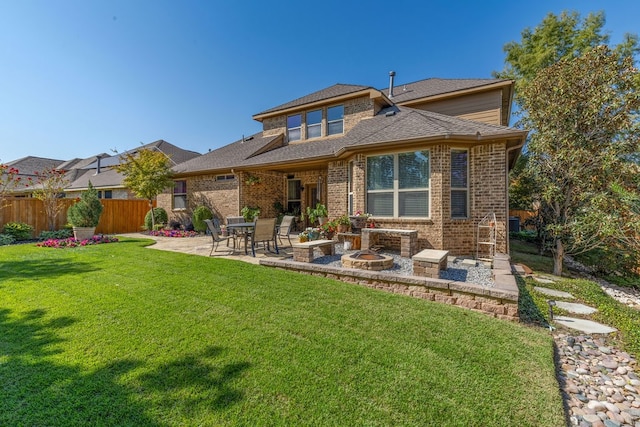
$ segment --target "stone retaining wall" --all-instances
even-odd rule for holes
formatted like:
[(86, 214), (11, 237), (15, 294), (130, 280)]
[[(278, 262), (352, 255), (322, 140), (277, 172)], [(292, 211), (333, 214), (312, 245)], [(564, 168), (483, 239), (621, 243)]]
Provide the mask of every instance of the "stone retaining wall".
[[(497, 281), (495, 287), (486, 287), (470, 283), (414, 276), (400, 276), (384, 272), (375, 272), (340, 268), (323, 265), (297, 262), (291, 260), (261, 259), (259, 264), (267, 266), (319, 276), (391, 292), (462, 307), (481, 312), (497, 318), (512, 321), (519, 321), (518, 310), (518, 300), (519, 294), (515, 279), (511, 274), (511, 280), (506, 280), (506, 271), (501, 271), (501, 285)], [(508, 256), (502, 254), (501, 261), (508, 261)]]

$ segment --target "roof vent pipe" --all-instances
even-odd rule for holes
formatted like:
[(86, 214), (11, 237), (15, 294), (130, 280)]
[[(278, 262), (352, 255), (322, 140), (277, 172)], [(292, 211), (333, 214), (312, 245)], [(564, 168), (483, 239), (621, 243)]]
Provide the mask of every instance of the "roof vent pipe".
[(97, 162), (95, 175), (97, 175), (101, 173), (101, 157), (99, 156), (97, 156)]
[(389, 90), (388, 94), (389, 98), (392, 98), (393, 96), (394, 79), (395, 73), (396, 75), (395, 71), (390, 71), (389, 74), (390, 78), (389, 85)]

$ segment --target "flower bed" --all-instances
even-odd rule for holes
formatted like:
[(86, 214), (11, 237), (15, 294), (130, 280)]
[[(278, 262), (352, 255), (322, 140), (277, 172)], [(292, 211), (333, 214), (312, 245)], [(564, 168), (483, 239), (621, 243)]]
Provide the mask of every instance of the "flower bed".
[(75, 247), (92, 245), (106, 243), (110, 243), (119, 242), (118, 238), (112, 236), (100, 235), (96, 235), (88, 239), (79, 240), (72, 237), (64, 239), (49, 239), (42, 242), (37, 243), (36, 246), (41, 247), (49, 247), (58, 248)]
[(153, 236), (170, 237), (194, 237), (199, 235), (199, 233), (194, 231), (176, 230), (166, 230), (159, 230), (149, 231), (149, 235)]

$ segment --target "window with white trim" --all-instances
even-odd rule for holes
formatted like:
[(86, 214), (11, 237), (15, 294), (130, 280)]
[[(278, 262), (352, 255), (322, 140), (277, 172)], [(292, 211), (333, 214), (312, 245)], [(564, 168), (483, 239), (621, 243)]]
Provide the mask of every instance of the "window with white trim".
[(187, 184), (186, 180), (181, 180), (177, 181), (174, 181), (173, 198), (173, 209), (186, 209), (187, 205)]
[(329, 107), (327, 110), (327, 135), (341, 134), (343, 133), (344, 111), (344, 105), (336, 105), (338, 106)]
[(288, 116), (287, 119), (287, 133), (289, 141), (296, 141), (301, 139), (301, 133), (302, 117), (300, 113), (296, 115)]
[(468, 196), (469, 192), (468, 183), (468, 150), (464, 149), (451, 149), (451, 217), (461, 219), (468, 218)]
[(429, 150), (371, 156), (367, 158), (367, 212), (375, 216), (392, 217), (408, 217), (427, 218), (430, 214), (429, 206), (430, 196), (430, 171)]
[(306, 119), (307, 133), (306, 135), (307, 139), (321, 137), (322, 135), (322, 110), (314, 110), (306, 113)]

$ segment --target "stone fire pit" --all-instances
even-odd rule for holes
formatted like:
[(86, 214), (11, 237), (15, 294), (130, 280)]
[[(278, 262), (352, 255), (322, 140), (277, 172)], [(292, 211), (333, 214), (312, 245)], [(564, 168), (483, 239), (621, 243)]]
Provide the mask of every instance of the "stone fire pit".
[(376, 271), (388, 269), (392, 267), (394, 263), (394, 259), (390, 256), (381, 254), (368, 250), (363, 250), (350, 254), (346, 254), (341, 257), (342, 266), (346, 268), (353, 268), (367, 270), (372, 270)]

